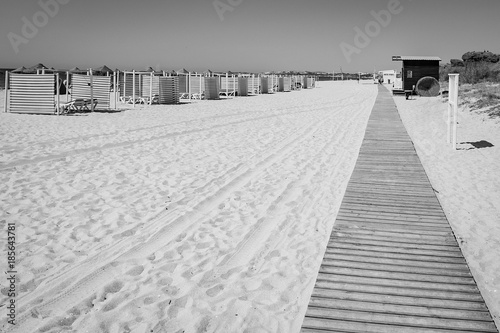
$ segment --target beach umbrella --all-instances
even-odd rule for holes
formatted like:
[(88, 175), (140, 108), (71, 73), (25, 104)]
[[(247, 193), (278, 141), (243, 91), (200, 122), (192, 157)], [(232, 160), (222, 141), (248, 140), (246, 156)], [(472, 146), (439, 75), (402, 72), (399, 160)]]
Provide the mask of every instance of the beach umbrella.
[(12, 71), (11, 73), (24, 73), (26, 69), (23, 65), (22, 67), (20, 67)]
[(86, 70), (82, 70), (77, 67), (74, 67), (70, 69), (69, 72), (74, 73), (79, 73), (86, 72)]
[(31, 73), (29, 74), (37, 73), (37, 70), (46, 70), (49, 68), (40, 63), (38, 63), (38, 64), (31, 67), (25, 69), (25, 73)]
[(102, 66), (98, 68), (92, 70), (94, 71), (92, 72), (97, 73), (105, 74), (107, 73), (111, 73), (113, 72), (110, 68), (105, 65)]
[(39, 64), (33, 66), (27, 69), (50, 69), (44, 65), (40, 63), (37, 63)]
[(150, 73), (153, 73), (153, 75), (162, 75), (163, 73), (163, 71), (159, 70), (158, 71), (153, 69), (152, 67), (149, 67), (146, 71)]
[(183, 68), (178, 70), (177, 69), (176, 74), (181, 75), (185, 75), (189, 74), (189, 70), (188, 72), (187, 70)]

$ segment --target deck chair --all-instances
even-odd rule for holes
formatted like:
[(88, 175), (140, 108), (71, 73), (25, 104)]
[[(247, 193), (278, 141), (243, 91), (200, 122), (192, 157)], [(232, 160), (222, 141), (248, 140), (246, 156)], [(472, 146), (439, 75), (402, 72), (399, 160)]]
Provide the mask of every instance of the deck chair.
[(119, 98), (122, 103), (127, 103), (131, 100), (129, 99), (132, 99), (132, 96), (120, 96), (120, 98)]
[(204, 99), (204, 92), (200, 93), (194, 93), (192, 94), (192, 98), (195, 99), (201, 100)]
[(142, 97), (139, 99), (139, 103), (142, 104), (149, 104), (147, 105), (155, 104), (159, 104), (159, 95), (155, 95), (151, 97), (150, 96)]
[(228, 90), (226, 93), (226, 90), (220, 90), (219, 92), (219, 96), (223, 96), (227, 97), (231, 96), (234, 97), (235, 95), (235, 91), (233, 90)]

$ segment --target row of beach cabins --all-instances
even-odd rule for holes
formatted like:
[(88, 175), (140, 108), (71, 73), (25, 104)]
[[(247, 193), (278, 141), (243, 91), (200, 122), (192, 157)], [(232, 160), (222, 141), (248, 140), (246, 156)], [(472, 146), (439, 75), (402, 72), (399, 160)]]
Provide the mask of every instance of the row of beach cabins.
[(127, 104), (133, 107), (138, 104), (176, 104), (201, 100), (211, 100), (280, 92), (286, 92), (316, 87), (316, 77), (304, 75), (291, 75), (232, 73), (214, 73), (210, 71), (202, 73), (192, 73), (183, 69), (176, 72), (154, 71), (111, 71), (109, 68), (83, 71), (76, 68), (63, 73), (41, 67), (35, 73), (19, 71), (5, 72), (5, 112), (41, 114), (66, 114), (74, 112), (112, 111), (117, 110)]

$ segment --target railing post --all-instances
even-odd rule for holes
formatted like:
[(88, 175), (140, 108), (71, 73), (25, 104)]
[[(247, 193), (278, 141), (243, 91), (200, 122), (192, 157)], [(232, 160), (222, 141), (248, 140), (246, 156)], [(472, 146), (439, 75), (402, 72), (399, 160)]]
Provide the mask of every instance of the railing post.
[(136, 90), (136, 85), (135, 70), (133, 70), (132, 73), (133, 76), (132, 81), (132, 94), (133, 108), (135, 108)]
[(60, 99), (60, 93), (59, 78), (59, 74), (57, 71), (56, 76), (56, 110), (58, 117), (60, 114), (60, 105), (59, 107)]
[(94, 95), (93, 78), (93, 72), (91, 67), (90, 72), (90, 93), (91, 97), (90, 98), (91, 108), (91, 112), (94, 112), (94, 103), (93, 99)]
[(8, 112), (8, 101), (9, 79), (9, 73), (7, 70), (5, 73), (5, 91), (4, 108), (4, 112)]
[(449, 143), (451, 142), (454, 150), (456, 150), (457, 134), (458, 112), (458, 92), (459, 74), (449, 74), (449, 86), (448, 99), (447, 122), (447, 142)]

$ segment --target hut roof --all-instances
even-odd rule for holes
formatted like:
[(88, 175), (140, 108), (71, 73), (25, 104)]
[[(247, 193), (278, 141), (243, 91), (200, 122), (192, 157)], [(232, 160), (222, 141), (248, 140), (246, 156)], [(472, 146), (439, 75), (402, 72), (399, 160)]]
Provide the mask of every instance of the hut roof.
[(436, 56), (393, 56), (393, 61), (409, 61), (413, 60), (420, 61), (441, 61), (441, 58), (440, 58)]

